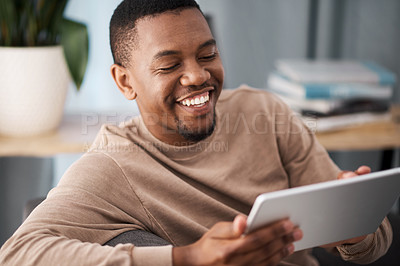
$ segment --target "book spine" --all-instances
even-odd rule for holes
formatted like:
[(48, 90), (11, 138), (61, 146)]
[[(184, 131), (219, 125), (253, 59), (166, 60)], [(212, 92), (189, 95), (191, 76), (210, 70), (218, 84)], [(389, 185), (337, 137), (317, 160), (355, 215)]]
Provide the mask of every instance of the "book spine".
[(392, 85), (396, 83), (396, 77), (394, 74), (383, 67), (373, 62), (366, 61), (362, 63), (364, 66), (373, 72), (378, 76), (378, 83), (381, 85)]
[(305, 91), (305, 99), (342, 99), (365, 98), (369, 98), (386, 99), (391, 97), (392, 93), (392, 88), (388, 87), (378, 86), (374, 87), (362, 84), (341, 84), (339, 83), (335, 84), (302, 84)]
[(339, 60), (341, 61), (329, 60), (278, 60), (275, 64), (278, 71), (291, 80), (298, 83), (309, 83), (313, 82), (318, 83), (366, 83), (373, 84), (377, 86), (393, 86), (396, 82), (396, 75), (392, 72), (377, 63), (369, 61), (353, 61)]

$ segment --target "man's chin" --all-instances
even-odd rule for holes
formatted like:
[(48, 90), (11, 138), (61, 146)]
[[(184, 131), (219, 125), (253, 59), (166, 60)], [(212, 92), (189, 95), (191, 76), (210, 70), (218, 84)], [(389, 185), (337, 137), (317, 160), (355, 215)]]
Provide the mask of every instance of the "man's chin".
[(203, 132), (205, 133), (191, 132), (185, 131), (183, 132), (179, 132), (179, 133), (186, 141), (191, 142), (197, 142), (201, 141), (205, 139), (211, 135), (213, 131)]
[(183, 138), (189, 142), (196, 142), (201, 141), (205, 139), (211, 135), (214, 131), (216, 122), (215, 121), (215, 116), (214, 114), (212, 123), (211, 123), (204, 128), (199, 128), (195, 129), (187, 127), (182, 121), (178, 121), (177, 126), (178, 132)]

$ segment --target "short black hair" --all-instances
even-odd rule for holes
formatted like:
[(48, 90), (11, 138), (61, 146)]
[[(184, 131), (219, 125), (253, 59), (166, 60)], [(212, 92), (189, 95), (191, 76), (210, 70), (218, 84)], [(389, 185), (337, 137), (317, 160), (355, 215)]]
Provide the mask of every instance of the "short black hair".
[(163, 12), (176, 10), (179, 11), (190, 8), (196, 8), (201, 12), (199, 5), (193, 0), (123, 0), (115, 10), (110, 21), (110, 40), (111, 50), (114, 62), (116, 64), (126, 67), (130, 64), (130, 55), (135, 42), (136, 30), (135, 28), (137, 20), (146, 16), (154, 16)]

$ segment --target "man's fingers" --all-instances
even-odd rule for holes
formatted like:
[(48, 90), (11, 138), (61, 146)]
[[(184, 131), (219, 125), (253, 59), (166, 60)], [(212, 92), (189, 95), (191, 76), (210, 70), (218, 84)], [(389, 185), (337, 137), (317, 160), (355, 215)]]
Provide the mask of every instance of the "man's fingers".
[[(237, 244), (236, 251), (237, 252), (242, 254), (251, 252), (259, 249), (264, 247), (264, 252), (275, 253), (277, 247), (278, 249), (302, 238), (302, 231), (294, 226), (292, 222), (288, 220), (284, 220), (272, 224), (247, 235), (238, 240)], [(278, 241), (280, 246), (274, 247)]]
[(282, 259), (288, 256), (294, 252), (294, 245), (291, 243), (296, 239), (300, 239), (302, 235), (301, 230), (295, 229), (296, 232), (299, 231), (297, 237), (293, 237), (292, 233), (284, 236), (280, 238), (275, 239), (271, 241), (266, 244), (259, 247), (255, 250), (253, 250), (244, 254), (236, 254), (236, 256), (232, 256), (227, 263), (234, 262), (240, 265), (275, 265), (279, 263)]
[[(248, 235), (242, 235), (237, 239), (231, 238), (232, 242), (227, 246), (223, 250), (220, 257), (224, 257), (225, 263), (242, 261), (244, 266), (246, 261), (253, 262), (263, 261), (270, 257), (274, 256), (277, 253), (287, 256), (287, 254), (283, 251), (286, 247), (291, 245), (295, 241), (302, 239), (302, 232), (299, 228), (295, 227), (291, 221), (287, 220), (281, 220), (258, 230)], [(220, 236), (222, 234), (214, 234), (211, 236), (215, 239), (219, 239), (224, 240)], [(241, 218), (235, 218), (239, 221)], [(229, 233), (224, 232), (226, 236)]]
[(363, 165), (364, 166), (360, 166), (355, 172), (357, 175), (361, 175), (370, 173), (371, 172), (371, 168), (367, 166)]
[(358, 176), (355, 172), (349, 171), (344, 171), (339, 175), (338, 179), (346, 179), (351, 178), (357, 176)]
[(282, 237), (268, 243), (268, 245), (267, 245), (262, 248), (263, 253), (263, 256), (260, 261), (264, 261), (272, 258), (272, 262), (274, 257), (279, 258), (278, 262), (283, 258), (293, 253), (294, 249), (293, 241), (294, 242), (300, 240), (303, 236), (302, 232), (299, 228), (295, 228), (294, 231)]
[(278, 265), (281, 260), (290, 255), (293, 254), (294, 250), (294, 245), (292, 244), (290, 244), (277, 252), (270, 257), (263, 259), (265, 260), (260, 261), (254, 265)]
[(367, 166), (363, 165), (364, 166), (361, 166), (355, 171), (354, 172), (350, 171), (343, 171), (338, 175), (338, 179), (345, 179), (355, 177), (355, 176), (367, 174), (371, 172), (371, 168)]

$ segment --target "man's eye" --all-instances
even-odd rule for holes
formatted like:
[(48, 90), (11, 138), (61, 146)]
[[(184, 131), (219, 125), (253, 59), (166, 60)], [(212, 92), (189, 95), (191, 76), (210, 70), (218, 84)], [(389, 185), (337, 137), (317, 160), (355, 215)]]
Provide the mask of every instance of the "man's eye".
[(179, 64), (174, 64), (176, 65), (173, 65), (169, 67), (167, 67), (159, 68), (160, 71), (165, 71), (165, 72), (173, 70), (179, 66)]
[(203, 60), (207, 60), (205, 61), (210, 60), (211, 60), (215, 58), (216, 58), (217, 54), (218, 53), (214, 53), (206, 56), (203, 56), (198, 59)]

